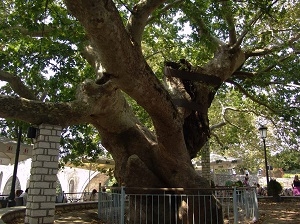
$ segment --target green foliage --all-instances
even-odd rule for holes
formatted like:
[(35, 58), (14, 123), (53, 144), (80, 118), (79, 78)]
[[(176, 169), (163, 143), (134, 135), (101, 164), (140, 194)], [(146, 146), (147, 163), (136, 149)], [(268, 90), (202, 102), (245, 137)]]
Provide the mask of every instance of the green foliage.
[[(238, 39), (243, 32), (248, 31), (240, 47), (247, 53), (257, 50), (273, 49), (270, 53), (248, 58), (239, 71), (252, 73), (248, 76), (234, 75), (227, 80), (239, 84), (241, 89), (225, 82), (219, 89), (209, 111), (210, 126), (216, 125), (224, 121), (226, 125), (212, 131), (211, 148), (218, 152), (243, 159), (242, 166), (254, 171), (263, 164), (263, 152), (261, 142), (257, 132), (258, 118), (262, 117), (270, 123), (272, 135), (268, 136), (268, 157), (270, 158), (270, 151), (282, 151), (288, 148), (299, 150), (300, 121), (299, 114), (299, 57), (296, 53), (300, 46), (299, 40), (291, 44), (289, 40), (299, 33), (298, 15), (300, 14), (300, 2), (295, 0), (263, 1), (258, 0), (242, 1), (196, 1), (179, 1), (167, 10), (165, 8), (171, 1), (166, 2), (153, 12), (143, 33), (142, 50), (146, 60), (156, 76), (162, 81), (164, 61), (177, 61), (183, 57), (196, 66), (203, 66), (213, 57), (217, 46), (213, 38), (228, 43), (229, 31), (235, 28)], [(88, 43), (83, 27), (69, 14), (61, 0), (39, 1), (4, 0), (0, 5), (0, 68), (17, 76), (39, 97), (47, 93), (46, 101), (57, 102), (67, 102), (75, 99), (76, 87), (87, 78), (95, 79), (95, 71), (82, 56), (81, 52)], [(67, 160), (77, 161), (83, 155), (94, 158), (105, 153), (99, 144), (100, 138), (90, 125), (78, 125), (64, 130), (62, 142), (62, 155)], [(295, 152), (287, 151), (294, 156), (285, 155), (272, 157), (272, 163), (287, 170), (299, 168), (299, 155)], [(114, 1), (122, 19), (126, 25), (131, 11), (138, 2), (126, 0), (118, 2)], [(141, 121), (153, 131), (153, 124), (147, 112), (128, 96), (128, 101)], [(14, 128), (18, 125), (9, 119), (0, 121), (1, 131), (9, 136), (15, 137)], [(0, 94), (12, 94), (12, 89), (7, 85), (0, 88)], [(255, 24), (249, 24), (259, 13), (263, 14)], [(232, 16), (232, 25), (228, 20)], [(200, 38), (199, 33), (203, 34)]]
[(24, 122), (11, 119), (0, 119), (0, 135), (11, 139), (17, 141), (18, 139), (18, 134), (21, 128), (22, 135), (21, 136), (21, 142), (23, 143), (32, 144), (32, 140), (28, 138), (27, 137), (27, 129), (28, 129), (30, 125)]
[[(87, 65), (85, 61), (78, 52), (84, 45), (85, 41), (84, 32), (81, 26), (69, 16), (60, 1), (55, 2), (53, 1), (26, 1), (26, 4), (22, 1), (3, 1), (5, 6), (1, 11), (5, 13), (0, 18), (0, 34), (1, 46), (0, 59), (5, 70), (19, 76), (25, 84), (33, 89), (36, 95), (41, 95), (47, 90), (47, 100), (56, 102), (61, 101), (73, 100), (77, 86), (75, 83), (80, 83), (93, 74)], [(11, 91), (8, 87), (5, 92), (10, 93)]]
[(300, 169), (300, 152), (292, 149), (289, 149), (278, 153), (272, 157), (271, 158), (272, 164), (274, 164), (274, 166), (282, 168), (285, 171), (290, 171)]
[(234, 183), (230, 180), (229, 180), (225, 182), (225, 186), (227, 187), (231, 187), (233, 184)]
[(243, 185), (242, 181), (238, 180), (240, 181), (236, 181), (233, 186), (239, 187), (243, 187)]
[(102, 145), (96, 130), (93, 126), (89, 125), (76, 125), (63, 130), (61, 141), (60, 155), (62, 158), (62, 163), (70, 162), (76, 165), (81, 165), (83, 157), (87, 158), (91, 161), (96, 160), (100, 156), (104, 156), (108, 157), (105, 149)]
[(242, 181), (238, 180), (239, 181), (231, 181), (229, 180), (225, 182), (225, 186), (228, 187), (243, 187), (243, 185)]
[(285, 173), (283, 176), (283, 178), (294, 178), (295, 175), (299, 175), (298, 176), (300, 175), (299, 172), (300, 171), (292, 171), (289, 173)]

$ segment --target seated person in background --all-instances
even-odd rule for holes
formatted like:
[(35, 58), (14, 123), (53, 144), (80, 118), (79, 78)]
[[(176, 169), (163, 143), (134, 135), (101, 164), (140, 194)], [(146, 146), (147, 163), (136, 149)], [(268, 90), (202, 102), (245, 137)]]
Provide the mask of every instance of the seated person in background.
[(264, 192), (262, 191), (264, 191), (262, 187), (261, 188), (260, 184), (257, 183), (256, 188), (257, 186), (257, 193), (259, 196), (264, 195)]
[(18, 197), (23, 197), (23, 205), (26, 206), (27, 201), (28, 189), (30, 188), (28, 188), (24, 191), (26, 192), (24, 192)]
[(293, 182), (292, 187), (300, 187), (300, 181), (298, 175), (295, 175)]
[(21, 197), (20, 196), (23, 192), (23, 190), (16, 190), (15, 196), (17, 197)]
[(90, 201), (97, 201), (98, 199), (97, 195), (97, 191), (98, 190), (94, 189), (93, 190), (90, 197)]
[(295, 175), (292, 186), (293, 190), (293, 195), (296, 196), (300, 196), (300, 181), (298, 175)]

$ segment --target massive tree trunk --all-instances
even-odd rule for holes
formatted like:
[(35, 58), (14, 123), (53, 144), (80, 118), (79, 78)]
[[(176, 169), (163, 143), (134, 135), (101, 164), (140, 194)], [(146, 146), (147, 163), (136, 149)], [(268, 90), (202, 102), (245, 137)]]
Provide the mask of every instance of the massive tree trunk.
[[(218, 88), (245, 60), (242, 51), (230, 52), (228, 47), (224, 45), (218, 48), (214, 59), (205, 67), (199, 68), (190, 66), (184, 59), (179, 63), (166, 63), (165, 76), (165, 85), (161, 84), (145, 61), (138, 43), (132, 41), (132, 37), (124, 28), (112, 3), (108, 0), (103, 7), (100, 0), (97, 7), (84, 1), (67, 1), (68, 7), (84, 26), (94, 48), (105, 70), (97, 83), (105, 88), (105, 85), (110, 85), (115, 87), (107, 94), (113, 104), (105, 104), (106, 108), (99, 108), (99, 113), (93, 114), (91, 122), (100, 132), (103, 144), (112, 155), (116, 163), (115, 176), (119, 183), (129, 187), (154, 187), (210, 188), (210, 184), (206, 179), (198, 175), (192, 165), (191, 160), (205, 143), (209, 137), (208, 109)], [(136, 119), (122, 95), (121, 90), (125, 92), (147, 111), (152, 119), (155, 129), (155, 133), (150, 132)], [(213, 211), (211, 223), (216, 223), (216, 216), (221, 224), (221, 211), (215, 200), (211, 199), (206, 206), (200, 205), (201, 209), (208, 208), (207, 214)], [(94, 100), (88, 105), (99, 105), (99, 99), (92, 97), (87, 98)], [(173, 213), (181, 207), (181, 203), (174, 205)], [(190, 216), (183, 215), (181, 218), (187, 223)], [(147, 206), (144, 203), (144, 214)], [(199, 212), (199, 207), (194, 209)], [(97, 91), (89, 91), (94, 94)], [(86, 18), (87, 14), (92, 16)], [(110, 20), (109, 27), (107, 21)]]
[[(157, 188), (161, 187), (184, 188), (184, 194), (193, 194), (190, 189), (210, 187), (209, 182), (197, 174), (192, 165), (191, 161), (210, 137), (210, 125), (208, 117), (208, 111), (216, 93), (225, 81), (236, 86), (256, 103), (263, 105), (275, 113), (284, 114), (285, 108), (279, 109), (277, 113), (272, 107), (258, 100), (266, 96), (253, 97), (247, 93), (248, 79), (254, 77), (255, 89), (260, 86), (264, 88), (272, 84), (276, 91), (286, 93), (284, 88), (292, 89), (297, 94), (296, 85), (291, 75), (285, 80), (277, 64), (285, 61), (289, 63), (295, 62), (299, 32), (292, 28), (293, 22), (286, 16), (295, 14), (293, 1), (284, 4), (280, 2), (257, 4), (253, 9), (253, 4), (236, 1), (190, 1), (178, 0), (174, 1), (158, 0), (125, 1), (101, 0), (64, 0), (65, 6), (59, 1), (26, 1), (26, 5), (13, 1), (3, 1), (2, 13), (1, 52), (0, 80), (8, 82), (9, 86), (1, 87), (0, 104), (0, 118), (17, 119), (37, 126), (43, 123), (67, 127), (79, 124), (92, 124), (98, 131), (103, 145), (112, 155), (116, 164), (115, 175), (118, 182), (128, 187), (140, 187)], [(148, 113), (153, 125), (154, 132), (145, 127), (135, 115), (127, 101), (129, 97)], [(165, 71), (163, 79), (158, 68), (161, 60), (178, 57), (172, 52), (190, 52), (186, 58), (191, 58), (195, 65), (191, 65), (187, 60), (167, 61), (160, 68)], [(274, 17), (266, 16), (279, 10), (282, 20), (275, 32), (266, 31), (265, 27), (272, 29)], [(214, 207), (213, 224), (220, 213), (215, 199), (210, 199)], [(172, 203), (174, 210), (192, 206), (184, 204), (184, 198), (179, 203)], [(191, 33), (185, 38), (182, 34), (186, 27), (191, 28)], [(55, 77), (42, 77), (50, 70), (54, 71)], [(71, 95), (75, 86), (79, 84), (76, 96)], [(83, 77), (93, 77), (93, 80), (87, 80), (80, 84)], [(274, 75), (263, 76), (274, 69)], [(57, 102), (61, 99), (68, 100), (76, 98), (72, 101)], [(140, 203), (146, 213), (146, 203)], [(278, 99), (269, 101), (274, 106)], [(294, 96), (289, 105), (295, 105)], [(191, 221), (181, 216), (185, 223)], [(255, 57), (264, 58), (260, 63)], [(240, 86), (244, 78), (246, 86)], [(246, 54), (240, 47), (245, 46)], [(278, 101), (287, 105), (288, 101)], [(201, 205), (199, 211), (207, 206)], [(245, 62), (245, 69), (240, 69)], [(284, 85), (291, 83), (291, 88)], [(70, 15), (65, 11), (66, 5)]]
[[(98, 80), (88, 80), (79, 87), (76, 101), (68, 103), (45, 103), (29, 97), (25, 100), (2, 97), (0, 103), (8, 109), (0, 111), (0, 117), (21, 119), (34, 124), (47, 123), (65, 127), (73, 124), (84, 123), (90, 123), (94, 125), (101, 135), (102, 143), (112, 155), (115, 162), (115, 176), (118, 182), (128, 187), (145, 187), (158, 188), (162, 187), (183, 188), (209, 188), (210, 184), (206, 179), (198, 175), (194, 169), (191, 160), (205, 143), (210, 136), (208, 110), (216, 92), (222, 83), (234, 73), (242, 64), (245, 60), (243, 52), (239, 49), (231, 50), (228, 45), (219, 45), (215, 53), (215, 57), (204, 67), (194, 67), (184, 60), (177, 62), (167, 62), (165, 66), (165, 80), (164, 84), (157, 78), (144, 58), (141, 47), (142, 31), (146, 23), (148, 14), (164, 1), (153, 1), (148, 7), (135, 9), (129, 24), (125, 27), (115, 6), (112, 1), (65, 0), (68, 9), (79, 21), (84, 27), (90, 42), (90, 52), (85, 52), (87, 61), (94, 67), (98, 76)], [(147, 111), (152, 120), (155, 129), (152, 133), (138, 120), (127, 103), (123, 93), (128, 95)], [(220, 217), (220, 209), (213, 198), (212, 203), (208, 201), (205, 203), (212, 204), (213, 218)], [(30, 116), (30, 110), (35, 110), (38, 116)], [(181, 202), (175, 205), (176, 209), (181, 206)], [(104, 68), (99, 72), (98, 67)], [(23, 110), (17, 108), (28, 108)]]
[[(208, 109), (218, 88), (245, 60), (243, 53), (239, 50), (231, 52), (227, 45), (220, 46), (217, 50), (214, 58), (208, 65), (201, 68), (189, 66), (187, 62), (166, 64), (167, 68), (177, 70), (185, 63), (188, 71), (196, 72), (200, 78), (193, 80), (166, 74), (166, 86), (162, 84), (156, 77), (144, 59), (137, 34), (142, 25), (134, 27), (134, 21), (129, 25), (126, 30), (115, 6), (111, 1), (66, 1), (67, 6), (70, 11), (80, 22), (84, 27), (96, 54), (94, 61), (100, 61), (105, 71), (99, 74), (99, 79), (95, 85), (95, 90), (90, 90), (87, 97), (89, 105), (93, 105), (99, 111), (90, 115), (91, 123), (99, 130), (103, 144), (113, 156), (116, 163), (115, 174), (119, 183), (123, 183), (127, 186), (170, 187), (185, 187), (190, 188), (210, 186), (208, 182), (197, 174), (192, 165), (191, 160), (208, 139), (209, 135)], [(135, 117), (123, 97), (121, 90), (125, 92), (149, 113), (155, 128), (155, 134), (148, 131)], [(98, 96), (97, 88), (108, 89), (107, 85), (111, 88), (104, 95)], [(179, 99), (190, 104), (186, 107), (175, 103)], [(104, 98), (111, 103), (103, 102)], [(197, 107), (189, 107), (194, 103)]]

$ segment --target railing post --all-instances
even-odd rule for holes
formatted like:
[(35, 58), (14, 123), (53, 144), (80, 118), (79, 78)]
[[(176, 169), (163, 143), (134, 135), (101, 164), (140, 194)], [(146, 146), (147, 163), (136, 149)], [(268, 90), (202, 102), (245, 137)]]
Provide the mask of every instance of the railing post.
[(101, 183), (99, 183), (98, 196), (98, 218), (101, 219), (101, 208), (102, 210), (101, 205), (101, 199), (102, 195), (101, 188)]
[(259, 218), (259, 217), (258, 202), (256, 190), (254, 192), (253, 190), (254, 198), (254, 206), (253, 204), (254, 208), (254, 214), (253, 221), (256, 222)]
[(249, 214), (250, 216), (249, 211), (249, 191), (248, 189), (244, 189), (244, 198), (245, 198), (243, 206), (244, 206), (246, 218), (249, 218)]
[(125, 208), (125, 188), (123, 185), (121, 188), (121, 198), (120, 202), (121, 206), (120, 210), (121, 208), (120, 220), (120, 224), (124, 224)]
[(237, 224), (238, 222), (238, 210), (237, 195), (237, 191), (235, 186), (233, 189), (233, 204), (234, 220), (234, 224)]

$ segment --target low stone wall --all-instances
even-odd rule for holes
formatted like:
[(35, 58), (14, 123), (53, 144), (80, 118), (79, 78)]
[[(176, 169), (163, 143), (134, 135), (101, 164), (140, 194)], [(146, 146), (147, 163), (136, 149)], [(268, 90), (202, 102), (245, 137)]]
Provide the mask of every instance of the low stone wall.
[[(300, 196), (280, 196), (280, 200), (278, 201), (283, 202), (299, 202), (300, 200)], [(273, 196), (259, 196), (258, 199), (258, 201), (266, 202), (270, 202), (277, 201), (278, 198), (274, 198)]]
[[(17, 218), (20, 218), (25, 217), (25, 213), (26, 207), (24, 206), (19, 206), (17, 207), (12, 207), (4, 208), (0, 209), (0, 224), (4, 224), (13, 220)], [(80, 210), (97, 209), (98, 207), (98, 202), (94, 201), (96, 202), (84, 202), (70, 203), (66, 203), (56, 204), (55, 207), (55, 211), (67, 212), (72, 210)]]

